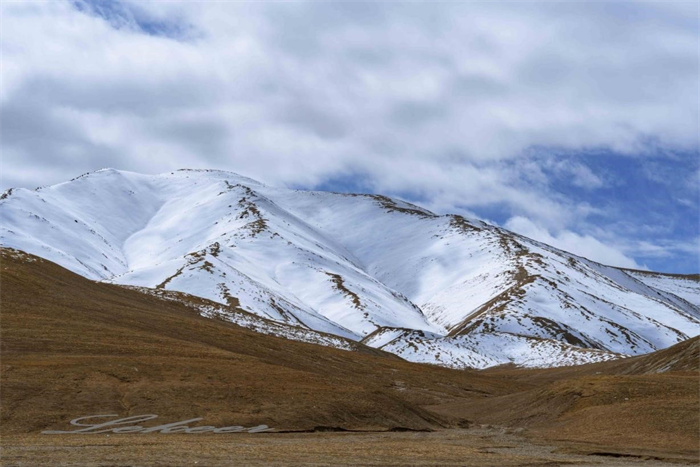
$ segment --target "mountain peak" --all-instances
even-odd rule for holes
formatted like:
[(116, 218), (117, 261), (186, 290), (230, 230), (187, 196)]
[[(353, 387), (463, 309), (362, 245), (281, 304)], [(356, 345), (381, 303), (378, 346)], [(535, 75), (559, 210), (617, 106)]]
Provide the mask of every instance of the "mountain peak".
[(0, 244), (44, 257), (89, 278), (121, 284), (184, 292), (225, 304), (235, 301), (245, 310), (272, 321), (365, 342), (410, 360), (456, 367), (483, 367), (507, 363), (534, 366), (547, 366), (597, 361), (650, 352), (700, 334), (700, 283), (692, 278), (642, 274), (601, 265), (489, 225), (457, 216), (439, 216), (421, 207), (381, 195), (356, 195), (274, 188), (229, 171), (185, 169), (152, 176), (113, 169), (102, 169), (39, 191), (17, 190), (0, 203)]
[(160, 174), (160, 176), (165, 176), (177, 174), (187, 176), (194, 175), (217, 180), (224, 179), (236, 180), (236, 183), (244, 183), (259, 186), (265, 186), (262, 182), (235, 172), (216, 169), (204, 169), (183, 168), (175, 170), (174, 172), (168, 172)]

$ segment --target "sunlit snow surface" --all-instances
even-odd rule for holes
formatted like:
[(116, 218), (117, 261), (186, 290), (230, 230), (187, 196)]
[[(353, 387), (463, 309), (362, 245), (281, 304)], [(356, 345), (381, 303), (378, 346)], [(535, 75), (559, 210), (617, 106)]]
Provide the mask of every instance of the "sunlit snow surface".
[[(550, 366), (583, 363), (654, 351), (700, 334), (700, 284), (697, 279), (622, 270), (601, 265), (483, 223), (454, 216), (438, 216), (412, 205), (385, 197), (288, 190), (269, 187), (233, 173), (218, 171), (181, 171), (153, 176), (106, 169), (57, 185), (36, 190), (14, 189), (0, 200), (0, 244), (39, 255), (89, 278), (123, 284), (184, 292), (226, 304), (237, 298), (244, 310), (286, 326), (333, 334), (392, 352), (406, 359), (455, 367), (485, 367), (507, 363), (529, 366)], [(319, 343), (346, 349), (346, 339), (314, 338)], [(202, 310), (204, 315), (222, 317), (212, 310)]]

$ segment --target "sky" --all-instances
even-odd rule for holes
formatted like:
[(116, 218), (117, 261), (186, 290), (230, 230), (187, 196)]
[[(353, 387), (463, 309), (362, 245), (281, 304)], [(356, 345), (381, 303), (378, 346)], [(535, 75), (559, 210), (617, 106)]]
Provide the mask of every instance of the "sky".
[(105, 167), (157, 174), (180, 168), (228, 169), (272, 185), (298, 188), (381, 193), (412, 201), (438, 213), (458, 213), (484, 220), (597, 261), (618, 266), (681, 273), (700, 273), (699, 8), (697, 2), (572, 1), (304, 2), (72, 1), (4, 1), (0, 6), (0, 188), (45, 186)]

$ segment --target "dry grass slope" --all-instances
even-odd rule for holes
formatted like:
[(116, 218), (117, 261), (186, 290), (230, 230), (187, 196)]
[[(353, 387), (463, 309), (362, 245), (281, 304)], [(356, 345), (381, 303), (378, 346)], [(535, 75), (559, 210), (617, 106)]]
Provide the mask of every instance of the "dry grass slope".
[(457, 399), (471, 393), (502, 394), (512, 390), (511, 385), (473, 372), (460, 372), (436, 367), (411, 364), (385, 353), (360, 345), (364, 352), (349, 352), (262, 335), (222, 321), (206, 319), (184, 305), (121, 287), (89, 281), (52, 263), (36, 258), (31, 263), (4, 250), (2, 257), (2, 387), (2, 431), (31, 432), (64, 426), (67, 420), (83, 414), (112, 413), (123, 414), (155, 413), (168, 420), (200, 416), (213, 425), (264, 423), (282, 430), (308, 430), (321, 425), (348, 429), (435, 428), (446, 425), (444, 420), (421, 407)]
[(580, 448), (617, 454), (624, 453), (651, 454), (663, 456), (677, 454), (682, 458), (700, 460), (700, 348), (700, 337), (696, 337), (670, 348), (646, 355), (614, 361), (579, 366), (537, 370), (527, 370), (504, 367), (485, 370), (483, 374), (520, 382), (523, 390), (506, 395), (485, 399), (479, 404), (465, 404), (462, 400), (432, 408), (438, 413), (498, 425), (525, 428), (531, 436), (552, 441), (580, 444)]
[[(219, 426), (266, 424), (280, 430), (303, 431), (325, 427), (353, 430), (430, 429), (465, 441), (483, 423), (521, 430), (537, 442), (554, 443), (568, 452), (592, 453), (697, 462), (700, 443), (700, 339), (696, 338), (660, 352), (624, 360), (574, 367), (534, 370), (503, 367), (482, 371), (461, 371), (405, 362), (392, 355), (358, 344), (358, 351), (349, 352), (258, 334), (222, 321), (203, 318), (187, 305), (123, 287), (92, 282), (44, 260), (3, 248), (0, 271), (1, 313), (0, 434), (24, 446), (44, 444), (35, 434), (44, 429), (65, 429), (68, 420), (81, 415), (107, 413), (126, 415), (153, 413), (168, 421), (204, 416), (206, 423)], [(458, 427), (472, 429), (450, 432), (441, 430)], [(471, 438), (484, 440), (478, 432)]]

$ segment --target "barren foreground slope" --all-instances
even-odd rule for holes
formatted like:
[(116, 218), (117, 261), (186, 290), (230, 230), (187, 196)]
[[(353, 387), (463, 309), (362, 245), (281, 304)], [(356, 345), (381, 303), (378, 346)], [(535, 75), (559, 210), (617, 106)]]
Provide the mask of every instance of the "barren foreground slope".
[(171, 421), (203, 416), (209, 425), (252, 425), (265, 424), (280, 430), (308, 430), (320, 425), (353, 429), (386, 429), (398, 426), (419, 429), (442, 426), (440, 419), (420, 407), (458, 399), (468, 393), (504, 394), (517, 386), (474, 373), (408, 363), (392, 355), (367, 347), (351, 352), (262, 335), (222, 321), (203, 318), (197, 312), (177, 302), (167, 301), (115, 285), (94, 283), (36, 256), (31, 263), (4, 253), (2, 264), (2, 427), (3, 431), (32, 432), (65, 426), (68, 420), (83, 415), (112, 413), (126, 415), (152, 413)]
[[(623, 454), (617, 461), (650, 459), (655, 463), (671, 460), (691, 462), (699, 459), (698, 344), (697, 338), (655, 354), (599, 364), (544, 370), (500, 368), (479, 372), (405, 362), (392, 355), (358, 344), (351, 352), (259, 334), (224, 321), (204, 318), (185, 304), (117, 286), (92, 282), (45, 260), (2, 249), (1, 277), (2, 321), (0, 400), (3, 459), (11, 465), (45, 463), (178, 464), (197, 457), (215, 463), (241, 456), (251, 462), (291, 463), (326, 458), (325, 462), (351, 462), (361, 452), (364, 463), (425, 463), (481, 465), (554, 462), (579, 464), (588, 458), (592, 464)], [(221, 426), (266, 424), (278, 431), (313, 431), (317, 433), (238, 435), (126, 435), (69, 437), (41, 435), (39, 431), (69, 429), (69, 420), (83, 415), (104, 414), (134, 415), (156, 413), (164, 423), (203, 416), (202, 424)], [(376, 433), (397, 428), (434, 431), (430, 433)], [(371, 433), (318, 433), (330, 429), (365, 430)], [(539, 443), (552, 444), (566, 453), (552, 454)], [(580, 455), (588, 453), (608, 454), (604, 457)], [(504, 446), (517, 446), (515, 451), (503, 451)]]

